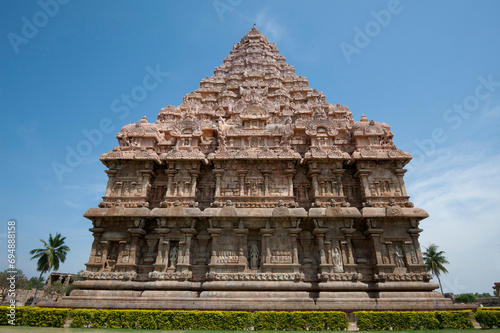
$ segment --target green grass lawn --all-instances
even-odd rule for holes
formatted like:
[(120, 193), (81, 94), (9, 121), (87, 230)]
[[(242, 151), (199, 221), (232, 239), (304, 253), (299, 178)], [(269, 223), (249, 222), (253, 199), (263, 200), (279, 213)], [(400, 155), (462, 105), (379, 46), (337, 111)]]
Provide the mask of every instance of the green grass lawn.
[[(36, 332), (46, 333), (111, 333), (115, 332), (124, 333), (167, 332), (172, 333), (205, 333), (232, 332), (236, 333), (240, 332), (247, 333), (250, 331), (218, 331), (196, 330), (150, 330), (128, 329), (103, 329), (81, 328), (51, 328), (41, 327), (19, 326), (0, 326), (0, 332), (5, 333), (38, 333)], [(424, 333), (463, 333), (465, 330), (451, 329), (444, 329), (442, 330), (425, 330), (403, 331), (398, 332)], [(499, 333), (500, 329), (481, 329), (482, 332), (487, 333)], [(382, 332), (386, 333), (389, 331), (368, 331), (366, 332), (375, 333)], [(276, 331), (254, 331), (256, 332), (269, 333), (271, 332), (276, 333)], [(336, 332), (334, 331), (311, 331), (314, 332)], [(303, 331), (285, 331), (290, 333), (295, 332), (305, 332)]]

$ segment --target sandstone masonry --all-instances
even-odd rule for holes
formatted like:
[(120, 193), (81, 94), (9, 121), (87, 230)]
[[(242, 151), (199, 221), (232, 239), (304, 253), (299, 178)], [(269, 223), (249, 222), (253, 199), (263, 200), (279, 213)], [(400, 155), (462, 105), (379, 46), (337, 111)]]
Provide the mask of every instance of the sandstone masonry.
[(123, 127), (117, 138), (120, 146), (101, 156), (109, 178), (104, 197), (98, 208), (88, 209), (84, 216), (91, 220), (94, 239), (83, 281), (74, 282), (79, 287), (61, 301), (60, 306), (111, 308), (208, 309), (243, 310), (296, 310), (447, 309), (452, 302), (433, 290), (438, 287), (426, 271), (419, 243), (419, 221), (429, 216), (425, 210), (413, 206), (406, 192), (403, 176), (411, 155), (396, 148), (390, 126), (363, 117), (355, 122), (348, 107), (326, 103), (324, 94), (309, 87), (307, 79), (298, 75), (255, 26), (233, 48), (223, 64), (215, 69), (214, 75), (201, 80), (200, 88), (186, 95), (182, 105), (164, 107), (153, 124), (145, 119)]

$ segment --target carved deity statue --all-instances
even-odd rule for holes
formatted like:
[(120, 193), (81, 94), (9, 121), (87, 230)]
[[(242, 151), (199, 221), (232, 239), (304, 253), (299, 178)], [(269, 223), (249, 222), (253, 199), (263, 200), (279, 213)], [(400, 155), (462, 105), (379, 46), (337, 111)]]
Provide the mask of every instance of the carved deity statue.
[(403, 253), (401, 249), (397, 244), (395, 247), (394, 253), (396, 266), (400, 268), (405, 267), (403, 256), (404, 258)]
[(259, 252), (258, 248), (256, 244), (252, 244), (251, 248), (250, 249), (249, 261), (250, 263), (250, 269), (258, 269), (259, 265)]
[(170, 252), (169, 257), (169, 267), (174, 268), (176, 267), (178, 256), (178, 248), (174, 246)]
[(335, 272), (343, 272), (342, 255), (338, 246), (333, 249), (333, 257), (332, 255), (334, 267)]

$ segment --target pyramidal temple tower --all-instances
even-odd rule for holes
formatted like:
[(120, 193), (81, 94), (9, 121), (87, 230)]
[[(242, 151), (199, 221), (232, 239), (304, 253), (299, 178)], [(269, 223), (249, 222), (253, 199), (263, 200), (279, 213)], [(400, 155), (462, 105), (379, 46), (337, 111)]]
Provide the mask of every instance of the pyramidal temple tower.
[(254, 310), (362, 310), (379, 309), (415, 310), (451, 308), (451, 301), (434, 291), (438, 287), (426, 271), (419, 243), (419, 221), (429, 216), (425, 210), (413, 207), (407, 194), (403, 178), (411, 155), (396, 148), (390, 126), (363, 117), (355, 122), (347, 106), (329, 104), (322, 93), (309, 87), (307, 79), (296, 74), (294, 69), (257, 28), (253, 27), (230, 52), (212, 76), (202, 80), (199, 89), (185, 95), (182, 105), (164, 107), (153, 124), (144, 119), (123, 127), (117, 137), (119, 145), (99, 158), (107, 167), (108, 183), (100, 207), (88, 209), (84, 216), (92, 221), (93, 242), (83, 281), (76, 282), (77, 288), (58, 306), (119, 308)]

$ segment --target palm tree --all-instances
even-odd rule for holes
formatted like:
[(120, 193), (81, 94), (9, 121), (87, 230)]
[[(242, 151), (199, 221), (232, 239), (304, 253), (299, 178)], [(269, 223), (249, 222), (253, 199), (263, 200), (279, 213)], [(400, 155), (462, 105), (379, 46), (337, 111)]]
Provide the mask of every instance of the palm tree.
[[(33, 255), (30, 260), (38, 258), (37, 267), (37, 271), (41, 271), (40, 275), (39, 280), (41, 280), (43, 274), (52, 270), (58, 271), (60, 263), (64, 263), (66, 256), (70, 249), (68, 246), (64, 245), (64, 241), (67, 237), (63, 237), (58, 232), (53, 238), (51, 233), (49, 237), (48, 243), (41, 239), (40, 240), (44, 245), (44, 247), (39, 249), (34, 249), (30, 251), (30, 254)], [(35, 292), (34, 298), (32, 304), (33, 307), (36, 302), (36, 296), (38, 289), (38, 287)]]
[(444, 255), (444, 251), (438, 251), (438, 246), (432, 243), (426, 250), (423, 255), (424, 261), (427, 266), (427, 271), (431, 273), (438, 278), (439, 285), (442, 293), (443, 293), (441, 282), (439, 277), (440, 273), (448, 273), (447, 269), (444, 266), (444, 264), (450, 264), (447, 260)]

